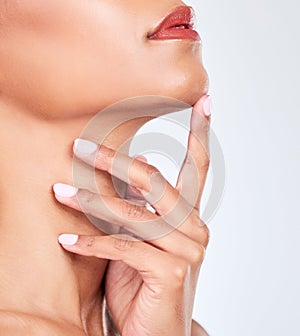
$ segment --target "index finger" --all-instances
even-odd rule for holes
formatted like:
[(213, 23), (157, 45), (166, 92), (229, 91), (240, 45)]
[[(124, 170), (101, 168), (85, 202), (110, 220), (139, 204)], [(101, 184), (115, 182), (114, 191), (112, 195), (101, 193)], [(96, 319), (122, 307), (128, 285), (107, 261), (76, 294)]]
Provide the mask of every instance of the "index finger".
[(192, 112), (187, 152), (181, 169), (178, 176), (176, 188), (181, 194), (195, 209), (199, 210), (199, 205), (204, 187), (210, 162), (209, 147), (209, 139), (211, 104), (211, 98), (207, 95), (203, 95), (200, 99), (194, 106)]

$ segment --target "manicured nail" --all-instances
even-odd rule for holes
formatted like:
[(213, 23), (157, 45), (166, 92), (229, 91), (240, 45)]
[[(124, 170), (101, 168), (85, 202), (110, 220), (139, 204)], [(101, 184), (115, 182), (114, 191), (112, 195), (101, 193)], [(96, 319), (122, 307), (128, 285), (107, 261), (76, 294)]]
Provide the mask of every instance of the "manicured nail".
[(66, 184), (58, 183), (54, 185), (53, 188), (55, 194), (61, 197), (71, 197), (75, 196), (78, 191), (78, 188)]
[(145, 163), (148, 163), (148, 161), (146, 157), (142, 155), (136, 155), (138, 156), (134, 156), (134, 158)]
[(203, 105), (203, 109), (204, 113), (207, 117), (211, 116), (211, 96), (208, 96), (204, 102)]
[(77, 243), (79, 236), (75, 234), (61, 234), (58, 238), (59, 243), (63, 245), (75, 245)]
[(206, 117), (210, 117), (211, 115), (211, 96), (207, 95), (202, 97), (201, 98), (194, 106), (194, 110), (205, 115)]
[(80, 156), (83, 155), (90, 155), (96, 152), (98, 148), (98, 146), (96, 143), (86, 140), (77, 138), (74, 142), (74, 150), (75, 154)]

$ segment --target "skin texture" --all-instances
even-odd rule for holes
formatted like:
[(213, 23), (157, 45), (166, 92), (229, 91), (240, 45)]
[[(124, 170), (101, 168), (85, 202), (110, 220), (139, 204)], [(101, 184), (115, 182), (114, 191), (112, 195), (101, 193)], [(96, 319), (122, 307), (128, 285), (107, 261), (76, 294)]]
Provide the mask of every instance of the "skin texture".
[[(0, 109), (1, 113), (0, 154), (0, 312), (0, 325), (4, 334), (16, 335), (52, 333), (58, 335), (81, 335), (98, 336), (103, 334), (101, 317), (103, 292), (101, 285), (108, 261), (102, 258), (81, 256), (66, 251), (57, 243), (57, 236), (65, 231), (85, 235), (102, 235), (79, 211), (59, 205), (53, 196), (52, 185), (59, 181), (72, 185), (72, 145), (92, 116), (103, 108), (123, 98), (151, 94), (163, 95), (179, 99), (193, 106), (207, 91), (207, 76), (201, 62), (201, 45), (187, 41), (147, 41), (147, 32), (175, 7), (184, 3), (177, 1), (132, 1), (100, 0), (6, 1), (0, 0)], [(107, 140), (111, 148), (117, 148), (146, 122), (147, 118), (138, 118), (118, 127)], [(102, 187), (101, 191), (109, 196), (117, 196), (108, 172), (98, 171), (98, 181)]]
[(51, 118), (60, 118), (80, 116), (97, 111), (123, 98), (147, 94), (164, 95), (180, 99), (192, 105), (208, 89), (201, 60), (201, 45), (187, 41), (178, 42), (170, 41), (151, 41), (146, 38), (148, 32), (172, 9), (184, 3), (176, 0), (148, 0), (144, 1), (136, 0), (89, 1), (57, 0), (47, 2), (40, 0), (18, 1), (14, 0), (5, 2), (1, 0), (2, 23), (0, 27), (1, 39), (0, 55), (1, 67), (0, 85), (3, 96), (21, 108), (28, 110), (36, 115)]
[[(205, 95), (200, 102), (200, 110), (193, 109), (191, 123), (192, 133), (190, 133), (188, 148), (189, 155), (194, 158), (200, 177), (200, 188), (198, 188), (197, 196), (192, 204), (181, 196), (181, 183), (184, 173), (193, 172), (192, 159), (186, 159), (179, 174), (177, 185), (174, 189), (163, 177), (155, 167), (139, 160), (131, 158), (101, 145), (97, 150), (95, 160), (91, 160), (92, 154), (83, 153), (74, 148), (77, 157), (98, 169), (105, 171), (136, 188), (146, 203), (146, 200), (156, 211), (155, 215), (140, 204), (136, 204), (118, 197), (99, 196), (89, 190), (73, 188), (67, 185), (56, 185), (54, 189), (57, 200), (63, 204), (82, 212), (81, 199), (84, 203), (86, 212), (94, 217), (115, 223), (141, 237), (144, 241), (134, 239), (130, 236), (123, 234), (116, 234), (112, 236), (65, 234), (60, 236), (59, 241), (66, 250), (80, 255), (97, 257), (111, 260), (107, 270), (105, 284), (107, 304), (122, 336), (138, 335), (143, 336), (164, 336), (171, 335), (176, 336), (191, 335), (192, 310), (197, 280), (209, 238), (208, 228), (199, 217), (199, 205), (208, 168), (208, 156), (205, 149), (194, 134), (205, 133), (209, 120), (205, 117), (201, 103), (206, 100)], [(183, 218), (180, 225), (167, 234), (157, 234), (161, 228), (172, 226), (174, 219)], [(114, 168), (114, 164), (124, 169)], [(202, 119), (196, 118), (202, 113)], [(152, 239), (148, 237), (150, 231)]]

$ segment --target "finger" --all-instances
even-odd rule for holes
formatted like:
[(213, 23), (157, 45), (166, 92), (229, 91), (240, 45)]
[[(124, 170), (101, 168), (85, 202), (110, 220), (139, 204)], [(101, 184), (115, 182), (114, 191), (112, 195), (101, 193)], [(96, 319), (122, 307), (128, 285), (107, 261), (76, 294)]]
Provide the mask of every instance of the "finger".
[[(174, 227), (165, 222), (161, 217), (149, 211), (147, 208), (120, 198), (96, 194), (87, 190), (75, 188), (71, 186), (63, 184), (56, 184), (54, 187), (55, 197), (60, 203), (98, 219), (118, 225), (120, 228), (124, 228), (138, 237), (145, 240), (151, 240), (165, 236), (175, 230)], [(92, 221), (96, 225), (102, 225), (102, 222)], [(97, 226), (100, 230), (104, 229), (100, 226)], [(163, 243), (159, 246), (164, 248)]]
[[(83, 189), (79, 189), (69, 185), (58, 183), (53, 187), (56, 198), (60, 203), (91, 216), (97, 219), (101, 219), (107, 223), (112, 223), (120, 228), (125, 228), (142, 239), (147, 240), (154, 237), (160, 237), (170, 232), (175, 229), (169, 226), (163, 219), (149, 211), (146, 207), (120, 198), (97, 194), (91, 192)], [(103, 231), (107, 227), (103, 227), (101, 221), (92, 221), (93, 224)], [(106, 229), (104, 232), (111, 234), (116, 232), (108, 229), (108, 233)]]
[(149, 176), (156, 174), (158, 171), (155, 167), (135, 158), (130, 157), (114, 150), (103, 145), (100, 146), (90, 141), (82, 139), (76, 139), (74, 143), (74, 154), (80, 159), (96, 168), (107, 172), (140, 191), (142, 189), (145, 191), (151, 191), (151, 186)]
[(173, 256), (146, 243), (134, 240), (130, 237), (122, 235), (120, 236), (80, 236), (72, 234), (61, 234), (58, 239), (60, 244), (67, 250), (71, 252), (86, 256), (92, 256), (112, 260), (118, 260), (122, 261), (139, 272), (144, 281), (151, 280), (168, 284), (172, 287), (179, 277), (182, 282), (188, 271), (188, 264), (182, 259)]
[[(208, 232), (207, 228), (199, 218), (195, 212), (189, 217), (184, 225), (184, 230), (190, 230), (185, 234), (182, 229), (176, 230), (165, 222), (161, 217), (147, 210), (146, 208), (119, 198), (95, 194), (89, 191), (75, 188), (71, 186), (57, 183), (54, 187), (55, 197), (61, 203), (72, 208), (92, 216), (95, 218), (104, 220), (106, 222), (113, 223), (142, 239), (145, 239), (153, 245), (178, 256), (182, 256), (187, 259), (193, 258), (197, 253), (197, 248), (206, 247), (208, 242)], [(103, 227), (97, 227), (101, 230)]]
[[(124, 198), (131, 201), (141, 205), (146, 205), (147, 203), (139, 189), (136, 188), (136, 187), (129, 185), (127, 185), (127, 187)], [(148, 162), (146, 157), (141, 155), (137, 155), (139, 156), (135, 156), (136, 159), (146, 163)]]
[(86, 140), (76, 139), (74, 149), (75, 155), (85, 162), (111, 174), (115, 177), (125, 182), (140, 191), (146, 201), (155, 209), (157, 213), (161, 215), (168, 224), (176, 228), (182, 225), (193, 209), (193, 208), (167, 180), (162, 175), (157, 168), (139, 160), (130, 157), (105, 146), (99, 146)]
[(205, 182), (209, 166), (209, 136), (211, 101), (210, 96), (205, 95), (194, 105), (191, 118), (190, 133), (189, 135), (187, 153), (183, 165), (178, 177), (176, 188), (186, 200), (198, 210), (199, 210), (199, 205)]
[[(139, 189), (148, 203), (155, 209), (157, 213), (163, 217), (163, 221), (152, 225), (150, 231), (151, 236), (159, 237), (163, 234), (169, 233), (171, 228), (176, 229), (190, 237), (198, 227), (190, 226), (194, 221), (189, 221), (188, 218), (194, 209), (192, 205), (185, 200), (175, 188), (167, 182), (157, 168), (123, 154), (107, 147), (98, 145), (87, 140), (77, 139), (74, 145), (74, 154), (85, 162), (109, 173), (121, 180)], [(142, 238), (148, 240), (150, 236), (146, 234), (149, 229), (145, 226), (141, 229), (141, 225), (139, 227), (143, 233)], [(139, 214), (140, 210), (133, 210)], [(166, 228), (166, 222), (170, 227)]]

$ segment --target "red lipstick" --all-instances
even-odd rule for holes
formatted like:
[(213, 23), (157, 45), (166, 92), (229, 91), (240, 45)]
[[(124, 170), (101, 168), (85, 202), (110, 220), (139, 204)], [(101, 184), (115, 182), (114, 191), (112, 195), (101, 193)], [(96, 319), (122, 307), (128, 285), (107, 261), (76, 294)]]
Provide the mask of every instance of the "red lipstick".
[(153, 40), (187, 39), (197, 41), (201, 41), (199, 34), (194, 30), (195, 20), (195, 14), (193, 8), (188, 6), (180, 6), (175, 8), (172, 12), (165, 17), (162, 21), (154, 30), (154, 31), (148, 34), (148, 39)]

